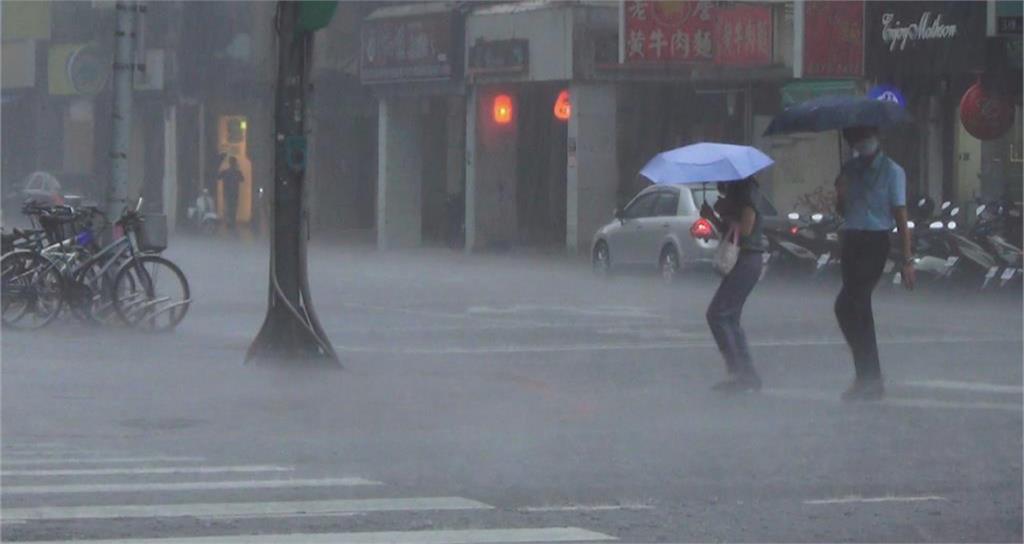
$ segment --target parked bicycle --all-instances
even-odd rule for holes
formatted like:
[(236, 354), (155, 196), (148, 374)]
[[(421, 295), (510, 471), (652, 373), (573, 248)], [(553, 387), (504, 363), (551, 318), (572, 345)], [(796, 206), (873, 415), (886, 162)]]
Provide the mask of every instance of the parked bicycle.
[(158, 254), (166, 248), (166, 232), (161, 224), (148, 225), (140, 212), (141, 198), (135, 209), (127, 209), (114, 224), (119, 234), (111, 244), (101, 247), (96, 242), (96, 219), (105, 226), (109, 224), (101, 211), (95, 208), (78, 209), (60, 216), (49, 209), (40, 212), (41, 223), (63, 225), (62, 229), (44, 229), (46, 236), (38, 239), (37, 247), (16, 249), (2, 256), (3, 280), (3, 325), (14, 328), (40, 328), (52, 322), (66, 304), (73, 315), (85, 321), (110, 324), (118, 322), (147, 331), (164, 331), (174, 329), (184, 318), (191, 303), (190, 290), (184, 274), (174, 263)]

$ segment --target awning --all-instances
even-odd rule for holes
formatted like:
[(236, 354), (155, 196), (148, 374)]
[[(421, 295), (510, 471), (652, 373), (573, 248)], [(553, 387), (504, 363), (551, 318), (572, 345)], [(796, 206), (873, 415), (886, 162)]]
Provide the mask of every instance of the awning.
[(860, 94), (860, 90), (855, 80), (805, 80), (789, 83), (781, 88), (782, 106), (786, 107), (803, 102), (816, 97), (825, 96), (844, 96)]

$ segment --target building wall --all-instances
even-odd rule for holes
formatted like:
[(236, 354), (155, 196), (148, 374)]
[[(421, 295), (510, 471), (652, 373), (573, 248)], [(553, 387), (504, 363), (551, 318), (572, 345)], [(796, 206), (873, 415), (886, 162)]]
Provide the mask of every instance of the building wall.
[(569, 149), (567, 175), (567, 198), (566, 249), (569, 254), (589, 255), (591, 240), (596, 230), (610, 219), (612, 210), (617, 206), (618, 177), (617, 122), (617, 90), (615, 84), (595, 84), (575, 83), (569, 88), (572, 104), (572, 114), (569, 121)]
[(516, 190), (517, 129), (515, 123), (499, 126), (490, 119), (493, 100), (498, 91), (494, 88), (476, 87), (470, 93), (466, 130), (466, 249), (472, 251), (492, 247), (507, 247), (515, 243), (518, 229)]
[(423, 157), (420, 142), (420, 122), (417, 98), (390, 97), (380, 100), (379, 127), (377, 214), (377, 231), (378, 249), (389, 249), (420, 246), (422, 242), (422, 191), (421, 174)]
[(561, 5), (554, 3), (538, 9), (523, 8), (524, 4), (510, 4), (483, 9), (466, 17), (466, 34), (467, 60), (469, 48), (479, 39), (490, 41), (514, 39), (526, 39), (529, 43), (529, 66), (527, 72), (521, 75), (523, 80), (534, 81), (569, 80), (573, 78), (573, 10), (569, 4)]

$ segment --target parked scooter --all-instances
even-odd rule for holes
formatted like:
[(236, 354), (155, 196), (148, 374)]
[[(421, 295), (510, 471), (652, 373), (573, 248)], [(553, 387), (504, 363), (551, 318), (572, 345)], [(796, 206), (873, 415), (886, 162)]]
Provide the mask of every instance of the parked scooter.
[(220, 218), (216, 211), (216, 207), (215, 202), (208, 189), (204, 188), (201, 193), (197, 198), (194, 205), (189, 207), (187, 211), (187, 216), (191, 225), (198, 231), (208, 235), (215, 234), (220, 223)]
[(790, 222), (781, 229), (765, 229), (765, 235), (769, 242), (769, 265), (774, 268), (799, 273), (809, 273), (815, 277), (823, 277), (828, 270), (836, 266), (839, 261), (839, 243), (838, 228), (841, 223), (837, 218), (819, 213), (812, 214), (808, 218), (792, 211), (787, 217)]
[(1024, 255), (1021, 248), (1010, 243), (1003, 235), (1007, 224), (1014, 220), (1010, 214), (1010, 208), (997, 202), (990, 204), (980, 204), (976, 209), (976, 223), (968, 230), (968, 236), (988, 251), (999, 261), (998, 265), (990, 268), (986, 274), (982, 289), (989, 289), (996, 287), (1004, 288), (1012, 284), (1020, 285), (1024, 276), (1021, 269), (1024, 264)]

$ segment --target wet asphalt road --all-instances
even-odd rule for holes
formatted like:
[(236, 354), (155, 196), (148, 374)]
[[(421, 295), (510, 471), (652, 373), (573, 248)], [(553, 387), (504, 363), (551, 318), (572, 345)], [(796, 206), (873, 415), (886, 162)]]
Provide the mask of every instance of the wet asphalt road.
[[(724, 372), (703, 318), (716, 279), (700, 271), (671, 288), (649, 275), (626, 275), (607, 282), (592, 278), (585, 263), (519, 255), (468, 256), (436, 249), (394, 254), (314, 245), (310, 253), (316, 307), (346, 370), (322, 372), (247, 368), (240, 362), (262, 320), (266, 298), (266, 251), (262, 245), (179, 239), (168, 253), (190, 277), (196, 303), (174, 334), (152, 336), (90, 329), (65, 322), (35, 333), (4, 332), (2, 343), (3, 538), (7, 540), (118, 539), (217, 537), (207, 542), (311, 542), (316, 532), (328, 541), (482, 542), (487, 541), (838, 541), (879, 542), (1022, 541), (1022, 296), (971, 297), (939, 290), (909, 294), (881, 287), (874, 303), (890, 397), (879, 404), (842, 404), (837, 398), (852, 377), (852, 367), (831, 313), (835, 286), (773, 280), (757, 287), (743, 318), (766, 389), (761, 394), (721, 399), (708, 389)], [(156, 506), (129, 514), (129, 506)]]

